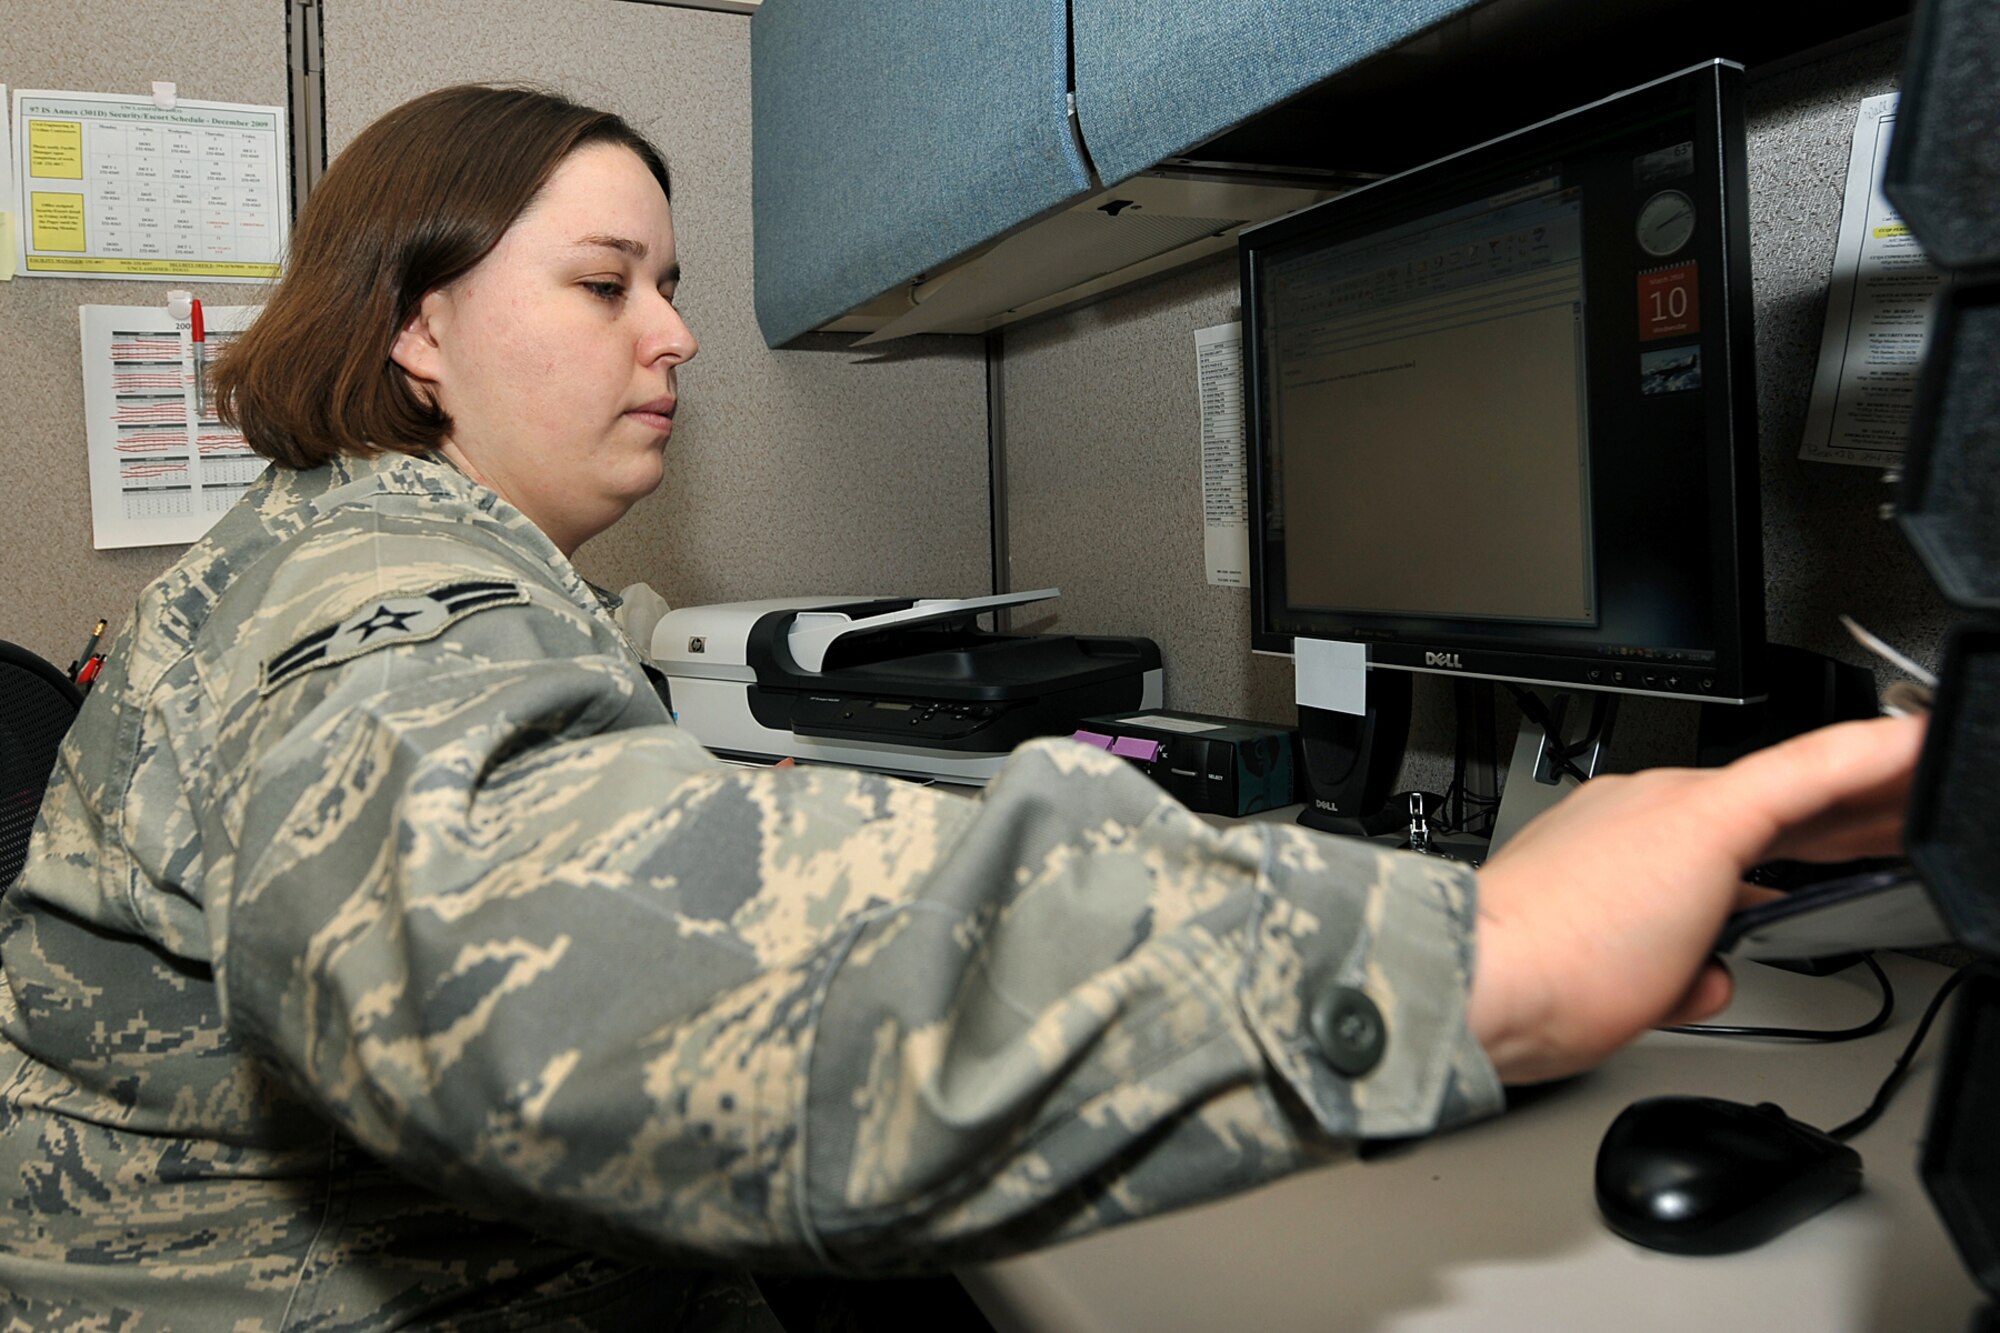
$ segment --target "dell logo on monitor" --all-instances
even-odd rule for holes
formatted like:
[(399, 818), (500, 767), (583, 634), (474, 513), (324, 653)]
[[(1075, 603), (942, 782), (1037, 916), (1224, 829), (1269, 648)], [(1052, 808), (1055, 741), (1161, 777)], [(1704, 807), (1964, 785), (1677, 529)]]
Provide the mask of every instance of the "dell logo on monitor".
[(1460, 670), (1464, 669), (1458, 653), (1425, 651), (1425, 666), (1444, 667)]

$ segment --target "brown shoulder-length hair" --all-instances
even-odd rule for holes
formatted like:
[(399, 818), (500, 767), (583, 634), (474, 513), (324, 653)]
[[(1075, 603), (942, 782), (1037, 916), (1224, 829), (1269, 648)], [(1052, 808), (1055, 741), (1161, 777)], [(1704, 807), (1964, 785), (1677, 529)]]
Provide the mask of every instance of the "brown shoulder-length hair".
[(284, 277), (253, 324), (219, 356), (212, 377), (221, 419), (238, 427), (257, 454), (295, 468), (313, 467), (341, 453), (371, 454), (383, 449), (419, 454), (443, 443), (451, 419), (390, 360), (394, 339), (428, 293), (465, 275), (494, 247), (567, 156), (590, 143), (618, 143), (637, 154), (670, 198), (669, 174), (658, 150), (619, 117), (535, 88), (469, 85), (441, 89), (405, 103), (373, 122), (339, 154), (311, 195), (291, 238)]

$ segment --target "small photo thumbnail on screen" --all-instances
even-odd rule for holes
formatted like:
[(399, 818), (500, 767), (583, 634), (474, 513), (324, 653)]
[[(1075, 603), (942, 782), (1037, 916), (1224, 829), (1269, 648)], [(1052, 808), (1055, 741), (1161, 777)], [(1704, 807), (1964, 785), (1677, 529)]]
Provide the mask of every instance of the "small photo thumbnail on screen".
[(1642, 394), (1653, 395), (1695, 390), (1701, 387), (1700, 346), (1684, 346), (1643, 352), (1640, 357), (1640, 386)]

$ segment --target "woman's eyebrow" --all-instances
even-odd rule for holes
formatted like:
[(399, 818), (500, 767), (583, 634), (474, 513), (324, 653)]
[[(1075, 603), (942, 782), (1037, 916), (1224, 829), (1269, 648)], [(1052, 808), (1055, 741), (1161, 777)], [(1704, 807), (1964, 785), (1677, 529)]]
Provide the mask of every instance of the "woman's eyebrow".
[[(606, 248), (629, 255), (636, 261), (643, 261), (651, 251), (645, 242), (631, 238), (602, 234), (591, 234), (578, 239), (573, 248)], [(678, 285), (682, 275), (681, 265), (677, 262), (668, 267), (661, 279), (667, 284)]]
[(649, 248), (643, 241), (619, 236), (600, 234), (591, 234), (580, 238), (575, 244), (576, 248), (606, 248), (626, 253), (634, 258), (643, 260), (649, 252)]

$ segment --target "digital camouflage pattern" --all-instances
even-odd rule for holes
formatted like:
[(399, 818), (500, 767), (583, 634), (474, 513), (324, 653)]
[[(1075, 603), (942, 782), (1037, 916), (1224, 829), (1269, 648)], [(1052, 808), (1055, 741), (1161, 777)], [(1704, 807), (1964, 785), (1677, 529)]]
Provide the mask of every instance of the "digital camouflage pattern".
[[(295, 473), (279, 467), (142, 597), (64, 749), (26, 874), (0, 909), (0, 1331), (771, 1328), (747, 1270), (885, 1271), (995, 1256), (1256, 1184), (1372, 1137), (1419, 1134), (1497, 1107), (1498, 1084), (1464, 1027), (1473, 881), (1460, 868), (1266, 823), (1211, 828), (1120, 761), (1069, 741), (1027, 745), (979, 800), (851, 771), (723, 766), (673, 725), (608, 611), (549, 540), (501, 499), (438, 463), (392, 455)], [(1386, 1015), (1387, 1055), (1365, 1078), (1339, 1077), (1312, 1040), (1307, 1009), (1330, 986), (1362, 988)]]

